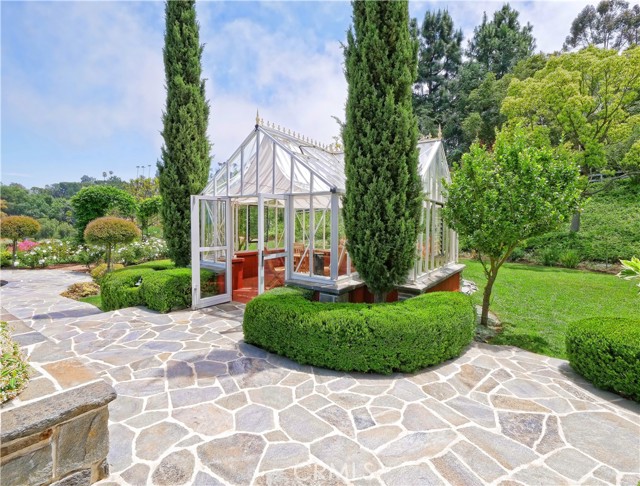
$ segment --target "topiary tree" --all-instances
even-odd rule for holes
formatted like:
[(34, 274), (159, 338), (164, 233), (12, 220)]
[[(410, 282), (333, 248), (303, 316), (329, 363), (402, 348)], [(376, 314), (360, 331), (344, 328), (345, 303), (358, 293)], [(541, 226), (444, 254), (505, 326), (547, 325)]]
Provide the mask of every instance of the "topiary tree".
[(353, 29), (349, 31), (345, 51), (345, 73), (348, 84), (348, 96), (346, 108), (346, 122), (343, 132), (345, 151), (346, 193), (343, 203), (344, 219), (348, 250), (360, 276), (374, 294), (376, 302), (384, 301), (386, 293), (405, 279), (414, 259), (421, 204), (421, 183), (417, 170), (418, 159), (417, 142), (418, 134), (416, 118), (412, 108), (412, 86), (417, 74), (417, 41), (410, 35), (408, 5), (406, 1), (382, 2), (353, 1)]
[(162, 199), (162, 214), (164, 234), (170, 256), (178, 266), (187, 266), (190, 261), (191, 230), (190, 225), (190, 195), (201, 193), (207, 182), (210, 166), (210, 145), (207, 135), (209, 105), (205, 98), (205, 83), (201, 76), (201, 57), (203, 48), (199, 41), (199, 29), (196, 19), (195, 1), (191, 0), (166, 2), (165, 15), (166, 19), (164, 57), (167, 95), (162, 134), (164, 141), (161, 160), (158, 164), (159, 186)]
[(492, 288), (500, 268), (518, 244), (528, 238), (541, 235), (556, 229), (570, 216), (577, 206), (580, 194), (579, 181), (579, 169), (566, 150), (560, 148), (554, 149), (545, 135), (538, 132), (529, 132), (519, 126), (511, 131), (504, 129), (498, 133), (493, 152), (474, 142), (469, 152), (463, 156), (460, 168), (452, 174), (452, 182), (445, 185), (448, 198), (443, 213), (448, 224), (462, 236), (466, 237), (470, 247), (477, 251), (487, 279), (483, 297), (481, 324), (487, 326)]
[(81, 189), (78, 193), (71, 198), (71, 203), (74, 218), (79, 240), (83, 239), (85, 229), (89, 222), (113, 212), (122, 217), (134, 217), (136, 209), (136, 202), (133, 196), (122, 190), (115, 187), (103, 185), (96, 185)]
[(139, 203), (136, 214), (137, 218), (143, 237), (144, 237), (151, 223), (152, 219), (160, 213), (162, 204), (162, 200), (161, 196), (156, 196), (144, 199)]
[(16, 261), (18, 241), (28, 237), (33, 237), (40, 231), (41, 225), (37, 220), (27, 216), (8, 216), (2, 218), (0, 221), (0, 236), (3, 238), (7, 238), (12, 240), (12, 245), (13, 249), (12, 260), (13, 265), (15, 265)]
[(91, 244), (100, 245), (105, 247), (105, 258), (107, 265), (107, 273), (112, 270), (112, 251), (117, 244), (124, 244), (129, 243), (140, 236), (140, 231), (136, 225), (131, 221), (120, 218), (110, 217), (103, 217), (90, 222), (87, 226), (84, 232), (84, 237), (87, 242)]

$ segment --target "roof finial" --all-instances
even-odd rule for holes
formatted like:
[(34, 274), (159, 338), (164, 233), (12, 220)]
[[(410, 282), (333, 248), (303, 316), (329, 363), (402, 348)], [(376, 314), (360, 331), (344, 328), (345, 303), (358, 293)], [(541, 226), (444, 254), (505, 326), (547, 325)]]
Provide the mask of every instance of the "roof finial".
[(440, 124), (439, 123), (438, 129), (438, 133), (437, 138), (441, 140), (442, 138), (442, 129)]
[(259, 125), (260, 124), (260, 120), (259, 111), (257, 108), (256, 113), (256, 117), (255, 122), (256, 120), (256, 125)]

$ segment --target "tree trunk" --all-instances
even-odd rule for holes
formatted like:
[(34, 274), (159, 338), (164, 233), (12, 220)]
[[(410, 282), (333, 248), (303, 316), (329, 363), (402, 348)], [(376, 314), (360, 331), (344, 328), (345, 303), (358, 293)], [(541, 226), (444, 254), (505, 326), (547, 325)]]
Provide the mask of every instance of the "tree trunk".
[(111, 258), (111, 244), (107, 245), (106, 255), (107, 263), (107, 268), (106, 273), (110, 273), (112, 269)]
[(374, 303), (382, 303), (386, 302), (386, 297), (387, 299), (388, 292), (374, 292)]
[(12, 260), (12, 264), (15, 268), (15, 264), (17, 256), (17, 239), (15, 240), (13, 240), (13, 246), (12, 250), (13, 256)]
[(493, 285), (495, 281), (497, 274), (497, 269), (489, 273), (487, 283), (484, 290), (481, 317), (480, 325), (487, 326), (488, 324), (488, 315), (490, 303), (490, 299)]
[(573, 215), (570, 227), (570, 232), (575, 233), (579, 232), (580, 228), (581, 215), (580, 211), (576, 211)]

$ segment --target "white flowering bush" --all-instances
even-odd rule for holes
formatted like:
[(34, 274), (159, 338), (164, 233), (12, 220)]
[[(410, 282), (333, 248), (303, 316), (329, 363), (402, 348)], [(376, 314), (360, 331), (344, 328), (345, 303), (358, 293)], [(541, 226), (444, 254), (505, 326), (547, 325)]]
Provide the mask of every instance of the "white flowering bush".
[[(89, 268), (103, 260), (104, 249), (98, 246), (90, 245), (78, 245), (67, 241), (48, 239), (29, 246), (27, 250), (17, 252), (17, 259), (14, 266), (18, 268), (45, 268), (51, 265), (66, 263), (77, 263), (85, 265)], [(163, 239), (150, 237), (145, 241), (135, 241), (126, 245), (118, 246), (113, 253), (113, 261), (127, 265), (136, 264), (147, 261), (167, 258), (167, 248)]]
[(18, 251), (17, 259), (19, 264), (15, 266), (34, 268), (44, 268), (50, 265), (65, 263), (71, 263), (73, 260), (73, 254), (76, 246), (66, 241), (51, 239), (40, 241), (37, 245), (31, 246), (25, 251)]
[(149, 237), (146, 241), (136, 241), (132, 243), (118, 247), (114, 252), (114, 261), (126, 265), (138, 264), (147, 261), (161, 259), (167, 257), (167, 249), (165, 241), (160, 238)]

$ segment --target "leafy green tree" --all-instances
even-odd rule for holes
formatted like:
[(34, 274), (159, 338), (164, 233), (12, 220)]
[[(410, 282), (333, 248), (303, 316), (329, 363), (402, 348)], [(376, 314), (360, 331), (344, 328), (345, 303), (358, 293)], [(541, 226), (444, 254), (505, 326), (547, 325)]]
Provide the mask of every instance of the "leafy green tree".
[(114, 217), (101, 217), (90, 222), (86, 227), (83, 234), (85, 239), (88, 243), (105, 247), (105, 258), (107, 265), (107, 272), (111, 272), (112, 268), (112, 252), (117, 244), (127, 244), (140, 237), (140, 231), (132, 221)]
[(137, 210), (137, 217), (143, 237), (148, 236), (147, 231), (154, 217), (158, 216), (161, 210), (162, 204), (162, 200), (161, 196), (155, 196), (142, 200), (139, 204)]
[(440, 125), (444, 126), (444, 132), (448, 129), (451, 98), (450, 86), (462, 63), (462, 54), (461, 45), (463, 36), (461, 30), (455, 30), (453, 20), (447, 10), (434, 12), (426, 12), (419, 34), (418, 69), (418, 75), (417, 82), (414, 88), (414, 106), (418, 117), (419, 129), (423, 134), (437, 133)]
[(409, 31), (408, 3), (404, 1), (388, 2), (373, 2), (353, 1), (353, 27), (348, 31), (345, 52), (345, 73), (348, 84), (348, 97), (346, 107), (346, 123), (343, 134), (345, 150), (346, 194), (343, 201), (344, 220), (348, 249), (360, 276), (374, 294), (376, 302), (383, 301), (387, 292), (405, 279), (414, 259), (422, 196), (420, 179), (417, 172), (418, 156), (416, 145), (418, 136), (417, 121), (412, 109), (412, 86), (416, 76), (418, 46)]
[(493, 72), (498, 79), (508, 73), (519, 61), (532, 55), (535, 48), (535, 40), (532, 34), (533, 27), (529, 24), (521, 27), (518, 19), (519, 13), (507, 3), (499, 10), (494, 13), (493, 20), (489, 21), (485, 11), (481, 25), (475, 28), (473, 38), (469, 41), (468, 56), (483, 65), (487, 71)]
[(520, 127), (508, 128), (498, 133), (493, 152), (475, 142), (471, 147), (470, 151), (463, 156), (460, 168), (452, 174), (452, 182), (446, 185), (447, 203), (443, 210), (444, 218), (451, 227), (468, 240), (470, 246), (477, 251), (487, 279), (483, 297), (481, 324), (487, 325), (492, 289), (500, 268), (509, 257), (517, 245), (528, 238), (543, 234), (558, 228), (576, 208), (580, 193), (579, 184), (579, 172), (568, 151), (563, 148), (553, 148), (544, 132), (539, 130), (530, 131)]
[(78, 231), (78, 238), (82, 240), (86, 225), (91, 221), (109, 214), (114, 214), (124, 217), (134, 217), (136, 209), (136, 201), (131, 195), (120, 189), (106, 185), (94, 185), (84, 188), (74, 196), (71, 200), (75, 222), (74, 225)]
[(158, 178), (146, 178), (141, 176), (125, 183), (124, 189), (139, 201), (159, 195), (159, 191)]
[(178, 266), (187, 266), (190, 261), (190, 196), (201, 192), (205, 186), (209, 175), (211, 146), (207, 137), (209, 106), (205, 98), (205, 83), (201, 76), (201, 59), (203, 48), (199, 40), (199, 29), (196, 19), (195, 1), (167, 1), (165, 9), (165, 33), (164, 60), (167, 92), (166, 107), (163, 117), (163, 138), (162, 159), (158, 164), (160, 194), (162, 198), (162, 216), (165, 236), (170, 256)]
[(28, 237), (32, 237), (36, 235), (40, 229), (40, 224), (32, 218), (27, 216), (8, 216), (0, 219), (0, 237), (12, 240), (12, 246), (13, 250), (12, 257), (12, 261), (14, 265), (16, 261), (18, 241)]
[[(607, 50), (590, 47), (579, 52), (563, 54), (551, 57), (544, 68), (531, 77), (523, 81), (515, 80), (511, 83), (501, 109), (510, 124), (524, 123), (532, 127), (543, 126), (549, 129), (552, 142), (556, 145), (566, 143), (573, 149), (584, 176), (594, 173), (613, 172), (623, 170), (630, 174), (636, 173), (640, 166), (634, 162), (635, 145), (640, 135), (637, 128), (640, 124), (640, 46), (629, 49), (620, 54), (614, 50)], [(578, 231), (580, 224), (579, 211), (572, 222), (572, 231)], [(589, 196), (589, 187), (584, 194)]]
[(462, 123), (462, 129), (464, 133), (464, 148), (469, 147), (472, 142), (477, 139), (483, 144), (490, 146), (494, 143), (496, 132), (506, 120), (506, 116), (500, 111), (501, 105), (507, 95), (507, 91), (512, 79), (524, 80), (546, 66), (547, 56), (543, 54), (537, 54), (519, 61), (509, 73), (498, 79), (493, 71), (486, 73), (481, 83), (467, 95), (464, 111), (467, 115)]
[(596, 7), (589, 5), (584, 8), (573, 21), (570, 30), (570, 34), (566, 38), (563, 49), (568, 50), (593, 46), (609, 49), (621, 50), (626, 46), (638, 43), (638, 30), (640, 26), (640, 6), (636, 5), (630, 10), (628, 1), (622, 0), (601, 0)]

